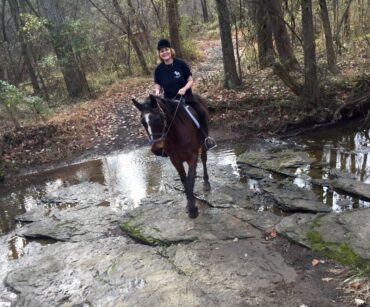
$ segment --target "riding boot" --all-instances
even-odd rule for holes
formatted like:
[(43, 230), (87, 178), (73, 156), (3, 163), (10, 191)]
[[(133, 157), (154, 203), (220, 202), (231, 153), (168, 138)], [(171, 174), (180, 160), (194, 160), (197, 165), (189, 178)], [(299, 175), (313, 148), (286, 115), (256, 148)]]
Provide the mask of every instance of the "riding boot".
[(208, 120), (204, 111), (200, 112), (198, 112), (200, 125), (205, 139), (204, 140), (204, 144), (206, 149), (209, 150), (217, 146), (216, 142), (213, 138), (208, 136), (209, 131)]
[(216, 142), (213, 138), (208, 136), (209, 131), (208, 120), (205, 110), (202, 108), (200, 104), (195, 102), (195, 100), (192, 95), (187, 95), (186, 98), (186, 103), (192, 107), (195, 110), (199, 117), (199, 123), (201, 127), (200, 128), (204, 137), (204, 145), (207, 150), (211, 149), (217, 146)]

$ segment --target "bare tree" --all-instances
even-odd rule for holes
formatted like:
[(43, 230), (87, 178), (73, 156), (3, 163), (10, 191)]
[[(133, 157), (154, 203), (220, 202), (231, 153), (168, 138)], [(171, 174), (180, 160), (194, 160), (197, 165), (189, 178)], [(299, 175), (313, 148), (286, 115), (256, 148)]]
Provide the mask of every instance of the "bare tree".
[(328, 66), (330, 70), (335, 74), (338, 70), (336, 63), (336, 55), (334, 49), (332, 33), (330, 23), (329, 17), (326, 0), (319, 0), (320, 9), (324, 32), (325, 37), (326, 49)]
[(341, 45), (339, 37), (340, 37), (340, 33), (342, 26), (344, 23), (348, 14), (351, 4), (353, 0), (348, 0), (348, 1), (343, 14), (340, 20), (336, 29), (335, 36), (334, 38), (338, 47), (339, 47), (339, 51), (341, 49)]
[(179, 57), (183, 57), (182, 52), (180, 34), (179, 30), (180, 26), (180, 20), (178, 10), (178, 1), (176, 0), (166, 0), (167, 17), (168, 21), (169, 30), (171, 43), (173, 47), (176, 51), (176, 53)]
[(229, 89), (236, 88), (241, 83), (237, 73), (232, 38), (231, 34), (230, 17), (228, 6), (226, 1), (222, 0), (215, 0), (217, 9), (219, 24), (222, 48), (223, 57), (224, 75), (224, 87)]
[(284, 20), (281, 0), (269, 0), (264, 4), (267, 4), (267, 10), (269, 14), (272, 26), (275, 44), (279, 55), (280, 60), (284, 67), (289, 70), (294, 68), (297, 69), (299, 68), (299, 63), (294, 55), (292, 45), (286, 28), (286, 24)]
[(32, 86), (35, 94), (39, 94), (41, 91), (32, 62), (32, 57), (30, 47), (26, 42), (23, 34), (21, 30), (23, 23), (21, 18), (18, 0), (9, 0), (9, 4), (16, 31), (17, 33), (21, 48), (23, 58), (25, 62), (26, 68), (27, 66), (27, 71), (31, 80)]
[(253, 11), (255, 11), (255, 15), (253, 19), (256, 25), (257, 31), (258, 58), (260, 66), (263, 68), (270, 66), (273, 62), (274, 56), (274, 52), (272, 34), (272, 28), (271, 21), (267, 9), (267, 0), (259, 0), (261, 1), (252, 2), (253, 7)]
[(202, 8), (203, 19), (205, 23), (209, 22), (209, 18), (208, 9), (207, 0), (201, 0), (201, 4)]
[(122, 27), (126, 33), (130, 42), (131, 42), (133, 47), (135, 51), (143, 72), (145, 75), (149, 75), (150, 73), (143, 53), (138, 40), (137, 39), (133, 34), (129, 20), (126, 17), (122, 9), (117, 0), (112, 0), (112, 3), (122, 23)]
[(303, 93), (305, 101), (312, 105), (317, 105), (320, 97), (319, 85), (318, 83), (316, 61), (315, 41), (314, 36), (314, 31), (312, 9), (312, 0), (301, 0), (302, 14), (302, 30), (303, 38), (304, 60), (304, 74), (305, 78), (303, 90)]
[(76, 55), (73, 49), (69, 35), (65, 30), (65, 22), (63, 16), (61, 15), (60, 4), (58, 0), (39, 0), (40, 9), (44, 17), (47, 19), (48, 23), (47, 27), (52, 39), (52, 44), (59, 62), (66, 86), (70, 97), (79, 97), (87, 95), (90, 91), (84, 72)]

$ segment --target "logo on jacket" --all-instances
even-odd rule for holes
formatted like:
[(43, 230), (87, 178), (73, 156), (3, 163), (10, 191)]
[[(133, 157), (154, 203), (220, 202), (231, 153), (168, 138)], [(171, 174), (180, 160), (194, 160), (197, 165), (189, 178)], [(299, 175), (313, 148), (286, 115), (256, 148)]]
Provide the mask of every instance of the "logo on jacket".
[(177, 79), (181, 77), (181, 76), (180, 72), (176, 71), (174, 71), (175, 79)]

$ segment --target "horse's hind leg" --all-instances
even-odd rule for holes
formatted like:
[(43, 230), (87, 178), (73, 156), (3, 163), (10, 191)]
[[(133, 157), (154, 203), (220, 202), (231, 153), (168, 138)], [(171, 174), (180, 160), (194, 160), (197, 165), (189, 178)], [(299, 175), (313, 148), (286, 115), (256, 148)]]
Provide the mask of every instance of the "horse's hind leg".
[(211, 186), (209, 182), (209, 178), (207, 168), (207, 151), (204, 146), (202, 146), (201, 153), (201, 159), (203, 166), (203, 177), (204, 181), (203, 186), (204, 191), (209, 191), (211, 190)]

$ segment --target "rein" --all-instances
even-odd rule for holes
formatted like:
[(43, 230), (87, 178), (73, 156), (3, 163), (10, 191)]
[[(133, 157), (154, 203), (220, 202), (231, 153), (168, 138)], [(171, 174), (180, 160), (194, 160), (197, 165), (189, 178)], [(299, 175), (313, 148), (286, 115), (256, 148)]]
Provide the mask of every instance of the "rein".
[[(154, 136), (155, 135), (157, 134), (158, 135), (159, 133), (149, 135), (149, 143), (152, 145), (161, 141), (165, 139), (174, 121), (180, 105), (182, 101), (183, 97), (182, 95), (180, 98), (180, 100), (176, 100), (176, 97), (179, 95), (177, 95), (172, 99), (171, 98), (170, 103), (177, 102), (177, 105), (174, 114), (170, 117), (172, 117), (170, 124), (169, 124), (167, 128), (167, 124), (166, 116), (164, 113), (163, 108), (164, 107), (160, 106), (161, 113), (164, 118), (164, 126), (162, 132), (159, 137), (155, 139)], [(168, 109), (164, 104), (164, 106), (168, 111)]]

